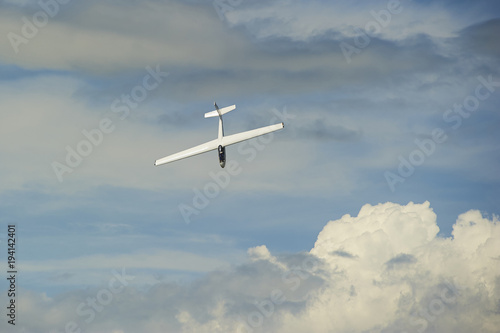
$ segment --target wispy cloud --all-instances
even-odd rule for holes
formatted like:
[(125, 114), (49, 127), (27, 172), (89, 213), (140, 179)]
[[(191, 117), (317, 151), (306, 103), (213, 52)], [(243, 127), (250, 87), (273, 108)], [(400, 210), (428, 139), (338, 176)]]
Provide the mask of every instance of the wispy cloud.
[(211, 271), (218, 267), (223, 268), (229, 264), (215, 258), (209, 258), (194, 254), (180, 251), (172, 251), (154, 249), (150, 251), (143, 250), (139, 253), (115, 255), (92, 255), (63, 260), (47, 260), (42, 262), (36, 261), (25, 261), (23, 265), (23, 270), (27, 272), (42, 272), (59, 270), (62, 268), (69, 271), (82, 270), (106, 269), (112, 267), (124, 267), (146, 269), (172, 270), (202, 272)]

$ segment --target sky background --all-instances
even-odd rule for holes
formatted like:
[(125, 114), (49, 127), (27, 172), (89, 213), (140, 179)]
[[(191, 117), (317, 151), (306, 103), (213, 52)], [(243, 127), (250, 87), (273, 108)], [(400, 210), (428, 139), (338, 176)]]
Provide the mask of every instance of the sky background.
[[(500, 136), (499, 132), (500, 74), (500, 3), (493, 1), (323, 1), (279, 0), (265, 1), (193, 0), (65, 1), (0, 0), (0, 228), (1, 261), (6, 274), (7, 225), (16, 224), (18, 311), (16, 328), (9, 325), (3, 312), (0, 329), (15, 332), (348, 332), (497, 332), (500, 325), (500, 282), (498, 266), (500, 255)], [(217, 137), (217, 119), (203, 119), (203, 114), (212, 110), (214, 100), (220, 107), (236, 104), (237, 109), (223, 117), (226, 135), (284, 121), (285, 129), (270, 135), (226, 148), (235, 169), (220, 169), (216, 151), (156, 168), (153, 163), (157, 159)], [(8, 303), (6, 280), (0, 284), (2, 308)]]

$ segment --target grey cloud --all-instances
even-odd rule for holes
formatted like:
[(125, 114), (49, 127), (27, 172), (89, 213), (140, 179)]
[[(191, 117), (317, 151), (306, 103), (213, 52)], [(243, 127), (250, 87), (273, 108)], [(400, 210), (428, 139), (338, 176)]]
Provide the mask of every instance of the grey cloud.
[[(89, 323), (84, 320), (89, 317), (75, 315), (76, 308), (90, 297), (96, 297), (107, 285), (78, 292), (70, 293), (48, 300), (34, 294), (30, 294), (30, 301), (40, 305), (36, 310), (36, 315), (23, 322), (25, 329), (31, 332), (44, 332), (58, 328), (63, 329), (66, 322), (73, 321), (83, 330), (99, 332), (107, 327), (128, 332), (138, 332), (149, 327), (148, 331), (157, 332), (161, 331), (178, 332), (185, 330), (192, 332), (227, 332), (245, 324), (252, 313), (260, 311), (259, 306), (267, 307), (272, 296), (279, 292), (281, 302), (273, 306), (272, 313), (258, 329), (272, 329), (279, 326), (278, 313), (285, 311), (298, 314), (305, 308), (310, 294), (321, 287), (323, 280), (315, 275), (310, 269), (316, 270), (320, 262), (312, 256), (300, 253), (293, 255), (285, 255), (282, 262), (290, 264), (288, 269), (282, 269), (269, 262), (262, 260), (241, 265), (230, 270), (211, 272), (204, 277), (189, 284), (182, 285), (174, 283), (157, 283), (145, 292), (136, 287), (128, 286), (120, 292), (113, 295), (112, 301), (99, 312), (95, 312), (95, 319)], [(61, 321), (54, 327), (50, 321), (40, 319), (47, 316), (48, 312), (56, 312), (60, 314)], [(225, 329), (220, 316), (226, 318), (230, 326)], [(220, 327), (211, 329), (213, 321), (219, 321)], [(315, 261), (304, 265), (308, 258)], [(132, 271), (127, 271), (129, 275), (134, 275)]]
[(341, 257), (351, 259), (358, 257), (348, 252), (340, 250), (336, 250), (336, 251), (331, 252), (332, 255)]
[(166, 124), (172, 126), (184, 126), (190, 123), (190, 121), (194, 119), (193, 118), (192, 116), (185, 113), (185, 112), (176, 111), (172, 111), (170, 112), (164, 113), (158, 116), (157, 120), (159, 124)]
[(340, 125), (327, 125), (324, 120), (316, 120), (314, 123), (307, 127), (301, 129), (302, 134), (305, 138), (310, 137), (323, 141), (325, 140), (342, 141), (353, 141), (361, 137), (361, 131), (357, 131), (346, 128)]
[(491, 57), (498, 60), (500, 56), (500, 45), (498, 42), (498, 37), (500, 33), (500, 19), (493, 19), (470, 26), (460, 32), (460, 37), (463, 38), (463, 51), (466, 52), (480, 53)]
[[(357, 87), (385, 83), (379, 77), (393, 78), (416, 71), (438, 71), (449, 61), (437, 55), (432, 40), (420, 37), (398, 43), (371, 37), (370, 44), (348, 65), (339, 46), (341, 42), (354, 43), (339, 32), (331, 29), (300, 42), (283, 36), (256, 39), (239, 30), (220, 22), (212, 6), (182, 3), (177, 1), (162, 4), (152, 1), (145, 1), (128, 6), (113, 6), (108, 2), (92, 2), (79, 11), (69, 8), (75, 17), (70, 20), (49, 26), (43, 36), (45, 45), (57, 45), (64, 43), (64, 37), (54, 38), (51, 32), (72, 30), (86, 38), (72, 38), (73, 50), (61, 48), (57, 58), (44, 58), (43, 54), (30, 60), (46, 68), (58, 68), (109, 76), (109, 70), (115, 68), (115, 73), (157, 63), (162, 65), (165, 70), (172, 71), (171, 85), (162, 86), (163, 94), (176, 99), (194, 95), (212, 96), (223, 91), (232, 94), (274, 92), (284, 94), (298, 92), (326, 91), (344, 86)], [(24, 60), (13, 58), (12, 63)], [(200, 22), (194, 26), (188, 22)], [(133, 20), (122, 20), (130, 16)], [(25, 47), (35, 47), (29, 44)]]
[(358, 128), (354, 129), (342, 124), (337, 123), (336, 117), (336, 112), (322, 110), (316, 117), (311, 109), (307, 112), (313, 116), (308, 117), (295, 110), (290, 113), (297, 114), (297, 118), (290, 122), (287, 127), (287, 131), (289, 131), (291, 136), (306, 140), (312, 140), (322, 142), (336, 141), (339, 142), (351, 142), (360, 140), (363, 136), (363, 131)]
[(413, 264), (417, 262), (417, 259), (412, 255), (403, 253), (396, 256), (386, 262), (387, 269), (391, 270), (392, 269), (401, 267), (401, 265), (408, 264)]

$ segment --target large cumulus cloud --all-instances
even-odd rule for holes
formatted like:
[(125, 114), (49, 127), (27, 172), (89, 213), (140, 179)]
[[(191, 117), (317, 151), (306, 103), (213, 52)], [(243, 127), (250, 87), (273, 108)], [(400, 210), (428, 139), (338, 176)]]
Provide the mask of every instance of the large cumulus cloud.
[[(215, 271), (192, 283), (186, 285), (158, 282), (146, 289), (129, 279), (121, 289), (118, 284), (90, 290), (72, 292), (53, 298), (24, 291), (18, 301), (22, 305), (19, 325), (30, 332), (63, 332), (68, 322), (76, 323), (75, 331), (112, 332), (390, 332), (496, 332), (500, 326), (500, 281), (498, 267), (500, 244), (500, 228), (498, 217), (486, 218), (478, 211), (470, 211), (458, 216), (451, 238), (437, 237), (436, 216), (429, 203), (415, 204), (410, 202), (407, 206), (391, 203), (363, 206), (357, 216), (346, 215), (339, 219), (328, 223), (320, 233), (315, 245), (309, 253), (273, 254), (264, 245), (248, 249), (248, 262), (228, 270)], [(86, 305), (90, 298), (97, 302), (91, 317), (92, 306)], [(104, 297), (107, 289), (113, 291), (111, 299)], [(85, 314), (75, 312), (78, 306)], [(117, 273), (133, 276), (132, 272)], [(6, 328), (4, 320), (0, 326)]]
[(347, 331), (422, 332), (428, 331), (451, 332), (495, 331), (495, 322), (498, 328), (498, 271), (494, 267), (498, 259), (500, 232), (497, 218), (486, 219), (477, 211), (470, 211), (459, 216), (452, 233), (453, 237), (445, 239), (436, 236), (439, 230), (436, 224), (436, 216), (426, 201), (423, 205), (410, 203), (405, 206), (389, 203), (374, 206), (366, 205), (361, 209), (357, 217), (346, 215), (339, 220), (330, 222), (321, 232), (311, 253), (324, 260), (327, 273), (323, 276), (328, 287), (313, 298), (309, 307), (302, 316), (287, 321), (292, 328), (302, 322), (305, 331), (307, 324), (323, 320), (325, 325), (318, 331)]

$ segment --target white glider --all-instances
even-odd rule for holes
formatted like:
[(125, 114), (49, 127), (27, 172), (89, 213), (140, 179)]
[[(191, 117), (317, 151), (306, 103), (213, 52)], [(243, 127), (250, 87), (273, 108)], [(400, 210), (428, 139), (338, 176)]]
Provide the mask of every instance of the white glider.
[(226, 159), (225, 147), (233, 144), (266, 134), (284, 128), (284, 124), (281, 123), (260, 128), (227, 136), (224, 136), (222, 116), (223, 115), (235, 109), (236, 105), (220, 108), (214, 103), (216, 110), (206, 113), (205, 118), (219, 116), (219, 125), (218, 138), (186, 150), (168, 156), (155, 161), (155, 165), (157, 166), (179, 160), (217, 149), (218, 149), (219, 162), (221, 167), (224, 168)]

